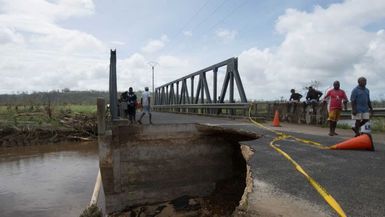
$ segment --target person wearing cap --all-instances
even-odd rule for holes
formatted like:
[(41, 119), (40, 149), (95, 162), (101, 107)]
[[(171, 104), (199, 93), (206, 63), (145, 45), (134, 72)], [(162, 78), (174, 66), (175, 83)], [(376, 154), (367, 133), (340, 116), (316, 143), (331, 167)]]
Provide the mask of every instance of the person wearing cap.
[(136, 122), (136, 111), (137, 97), (135, 93), (133, 92), (133, 88), (131, 87), (129, 87), (128, 96), (127, 95), (128, 101), (128, 110), (129, 120), (132, 125), (135, 120)]
[(142, 124), (141, 120), (147, 112), (149, 116), (149, 123), (152, 124), (152, 119), (151, 110), (150, 106), (151, 100), (149, 89), (148, 87), (145, 87), (145, 90), (142, 95), (141, 102), (142, 108), (143, 106), (143, 111), (141, 116), (138, 121), (139, 124)]
[(338, 81), (334, 81), (333, 85), (333, 89), (328, 90), (326, 94), (323, 99), (324, 103), (328, 102), (328, 112), (329, 132), (329, 136), (339, 135), (335, 132), (338, 120), (339, 120), (342, 108), (342, 104), (344, 104), (344, 108), (346, 111), (347, 107), (347, 102), (348, 100), (346, 94), (344, 90), (340, 89), (340, 82)]
[(358, 86), (356, 86), (353, 90), (351, 94), (352, 115), (352, 119), (355, 120), (355, 126), (351, 128), (355, 132), (355, 136), (361, 135), (359, 131), (361, 127), (362, 126), (369, 121), (370, 117), (370, 116), (373, 112), (373, 109), (371, 103), (369, 90), (370, 89), (366, 88), (367, 81), (365, 77), (361, 77), (359, 78), (358, 79)]

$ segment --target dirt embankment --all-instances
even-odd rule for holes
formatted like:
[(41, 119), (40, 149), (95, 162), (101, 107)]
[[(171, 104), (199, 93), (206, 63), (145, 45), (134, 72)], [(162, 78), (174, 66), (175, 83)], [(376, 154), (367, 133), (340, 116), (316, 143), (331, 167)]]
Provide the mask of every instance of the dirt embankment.
[(88, 115), (76, 114), (78, 115), (64, 115), (53, 123), (45, 123), (38, 125), (32, 125), (18, 126), (8, 125), (0, 127), (0, 147), (8, 147), (25, 146), (42, 144), (63, 142), (64, 141), (88, 141), (96, 139), (97, 133), (96, 116)]

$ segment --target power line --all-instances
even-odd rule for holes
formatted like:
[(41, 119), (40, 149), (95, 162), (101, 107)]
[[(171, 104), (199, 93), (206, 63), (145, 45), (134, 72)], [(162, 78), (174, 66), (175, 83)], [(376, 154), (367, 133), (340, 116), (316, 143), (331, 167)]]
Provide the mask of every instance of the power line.
[[(263, 21), (259, 20), (261, 22), (253, 23), (247, 23), (247, 22), (242, 25), (239, 29), (239, 34), (246, 32), (246, 33), (251, 29), (255, 27), (255, 25), (259, 24)], [(266, 12), (263, 17), (266, 19), (267, 18), (272, 17), (280, 11), (279, 7), (273, 7), (274, 10), (267, 10), (269, 11), (268, 13)], [(251, 17), (250, 15), (249, 17)]]
[[(249, 3), (250, 3), (250, 0), (245, 0), (241, 2), (236, 6), (234, 7), (220, 19), (207, 30), (206, 32), (209, 32), (215, 28), (219, 25), (223, 23), (230, 18), (235, 15), (237, 11), (238, 11)], [(215, 9), (198, 24), (194, 26), (194, 30), (195, 29), (201, 25), (217, 12), (225, 3), (227, 3), (226, 1), (222, 1)], [(171, 50), (172, 51), (174, 50), (174, 46)], [(175, 42), (174, 45), (176, 44)]]
[(229, 1), (223, 0), (214, 10), (199, 23), (192, 28), (192, 30), (193, 30), (201, 25), (205, 22), (219, 10), (224, 4), (228, 2)]
[[(223, 0), (210, 14), (201, 20), (201, 22), (200, 22), (191, 29), (192, 30), (196, 29), (198, 27), (204, 23), (205, 22), (219, 10), (224, 4), (228, 2), (229, 1)], [(175, 47), (178, 41), (178, 44), (180, 40), (177, 40), (173, 45), (175, 46), (171, 47), (170, 51), (168, 52), (171, 52)], [(182, 38), (182, 40), (183, 42), (185, 38)]]
[(235, 7), (233, 9), (230, 13), (226, 14), (223, 18), (216, 23), (210, 27), (208, 31), (210, 31), (222, 23), (229, 18), (234, 15), (236, 11), (237, 11), (246, 5), (249, 1), (250, 0), (246, 0), (240, 3)]
[(174, 40), (176, 40), (182, 32), (191, 22), (208, 4), (210, 0), (207, 0), (196, 12), (195, 10), (194, 16), (193, 14), (187, 22), (185, 22), (185, 23), (173, 36)]
[(190, 18), (177, 33), (179, 35), (192, 20), (206, 7), (209, 1), (210, 0), (207, 0), (194, 14), (194, 15), (190, 17)]

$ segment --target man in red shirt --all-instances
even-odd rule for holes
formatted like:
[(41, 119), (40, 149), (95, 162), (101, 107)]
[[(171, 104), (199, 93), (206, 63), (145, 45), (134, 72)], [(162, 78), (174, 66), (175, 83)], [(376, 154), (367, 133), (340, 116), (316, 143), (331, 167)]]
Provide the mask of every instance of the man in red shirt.
[(334, 88), (329, 90), (324, 97), (323, 101), (324, 103), (328, 102), (328, 118), (330, 131), (329, 132), (329, 136), (339, 135), (335, 132), (335, 130), (337, 125), (337, 121), (339, 120), (342, 108), (342, 104), (343, 102), (344, 106), (345, 111), (347, 109), (347, 105), (348, 99), (344, 91), (340, 89), (340, 85), (339, 81), (334, 81), (333, 86)]

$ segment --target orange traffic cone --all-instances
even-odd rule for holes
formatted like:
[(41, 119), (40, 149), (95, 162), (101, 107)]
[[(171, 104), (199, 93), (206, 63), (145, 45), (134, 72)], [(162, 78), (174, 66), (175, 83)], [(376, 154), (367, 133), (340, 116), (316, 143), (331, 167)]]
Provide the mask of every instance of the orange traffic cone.
[(274, 127), (280, 127), (279, 114), (278, 110), (276, 110), (275, 113), (274, 120), (273, 118), (273, 123), (272, 123)]
[(369, 134), (363, 134), (361, 135), (342, 142), (338, 144), (331, 146), (330, 149), (339, 150), (365, 150), (374, 151), (374, 147), (371, 135)]

